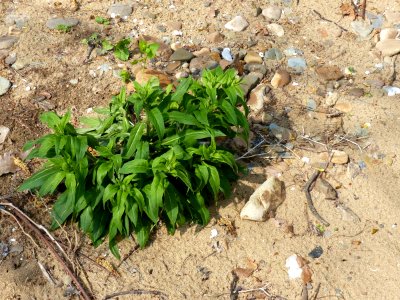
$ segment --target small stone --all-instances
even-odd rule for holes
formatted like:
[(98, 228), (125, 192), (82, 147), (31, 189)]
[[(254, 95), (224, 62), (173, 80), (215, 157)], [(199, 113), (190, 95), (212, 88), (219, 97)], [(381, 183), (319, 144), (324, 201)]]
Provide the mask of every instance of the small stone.
[(171, 21), (166, 23), (167, 27), (171, 30), (178, 30), (182, 29), (182, 23), (177, 21)]
[(225, 70), (233, 63), (224, 59), (223, 59), (219, 61), (219, 64), (223, 71), (224, 70)]
[(351, 111), (352, 109), (352, 107), (350, 103), (342, 102), (344, 103), (339, 103), (335, 104), (335, 108), (340, 111), (344, 113), (347, 113)]
[(228, 61), (232, 62), (233, 60), (233, 58), (230, 48), (224, 48), (222, 52), (221, 53), (222, 58)]
[(353, 96), (359, 98), (365, 95), (365, 93), (364, 89), (360, 88), (352, 88), (346, 93), (350, 96)]
[(277, 70), (273, 77), (271, 81), (271, 85), (275, 88), (281, 88), (285, 86), (290, 83), (291, 78), (289, 73), (285, 70)]
[[(349, 160), (349, 156), (346, 152), (339, 150), (332, 150), (332, 157), (331, 162), (335, 164), (347, 164)], [(329, 155), (328, 152), (321, 152), (319, 156), (321, 160), (325, 162), (329, 159)]]
[(263, 17), (264, 16), (265, 16), (267, 20), (272, 20), (276, 21), (280, 19), (281, 17), (282, 12), (281, 8), (280, 8), (276, 6), (271, 6), (262, 10)]
[(210, 49), (208, 48), (203, 48), (199, 50), (192, 53), (196, 56), (196, 57), (208, 55), (210, 54)]
[(264, 110), (264, 106), (268, 101), (269, 103), (269, 97), (267, 96), (268, 92), (267, 87), (265, 84), (261, 84), (254, 88), (251, 92), (247, 104), (251, 112), (255, 114), (259, 114), (260, 112)]
[(1, 36), (0, 39), (0, 49), (7, 49), (13, 46), (18, 40), (18, 38), (13, 36)]
[(166, 70), (167, 72), (171, 73), (181, 66), (181, 62), (177, 61), (176, 62), (172, 62), (167, 65)]
[(282, 53), (279, 49), (273, 48), (271, 48), (265, 52), (264, 57), (265, 59), (274, 60), (281, 60), (283, 57)]
[(396, 39), (397, 35), (399, 34), (399, 30), (394, 28), (386, 28), (382, 29), (379, 35), (381, 41), (392, 39)]
[(285, 198), (285, 188), (284, 183), (275, 177), (270, 177), (260, 186), (258, 187), (250, 197), (249, 200), (242, 209), (240, 213), (241, 219), (256, 221), (263, 221), (267, 220), (268, 216), (275, 213), (276, 209), (282, 204)]
[(344, 77), (344, 75), (338, 66), (332, 65), (334, 66), (324, 66), (316, 68), (316, 72), (320, 79), (321, 79), (324, 81), (335, 81), (339, 80)]
[(316, 247), (307, 255), (314, 259), (321, 257), (323, 253), (323, 250), (321, 246), (318, 246)]
[(0, 96), (4, 95), (8, 91), (11, 86), (11, 82), (7, 79), (3, 77), (0, 76)]
[(78, 79), (72, 79), (68, 82), (72, 85), (77, 85), (78, 83)]
[(172, 50), (176, 51), (178, 49), (182, 48), (182, 44), (179, 42), (174, 42), (173, 44), (172, 42), (170, 46)]
[(332, 107), (330, 106), (334, 106), (339, 99), (339, 94), (336, 92), (328, 92), (327, 96), (325, 100), (326, 105)]
[(241, 86), (244, 96), (247, 96), (251, 89), (253, 89), (260, 81), (263, 77), (263, 74), (256, 72), (252, 72), (247, 75), (243, 77), (243, 82), (242, 80)]
[(292, 57), (288, 59), (287, 64), (289, 68), (290, 71), (295, 74), (300, 74), (304, 72), (307, 66), (306, 61), (303, 59), (305, 58), (297, 57)]
[(258, 17), (262, 12), (262, 9), (259, 7), (257, 7), (254, 11), (254, 17)]
[(121, 17), (127, 17), (132, 14), (133, 9), (132, 8), (130, 5), (117, 3), (112, 5), (111, 5), (108, 10), (107, 13), (111, 18), (114, 18), (118, 16)]
[(160, 24), (155, 27), (160, 31), (160, 32), (165, 33), (167, 30), (165, 26)]
[(245, 30), (249, 25), (249, 24), (246, 20), (246, 19), (241, 16), (237, 16), (232, 19), (232, 20), (225, 24), (225, 28), (229, 30), (231, 30), (235, 32), (239, 32)]
[(244, 68), (247, 72), (257, 72), (263, 74), (265, 76), (267, 72), (267, 68), (264, 64), (250, 63), (245, 65)]
[(165, 87), (169, 85), (172, 81), (171, 80), (167, 75), (162, 72), (156, 70), (146, 69), (141, 69), (141, 70), (137, 72), (135, 80), (140, 84), (143, 85), (147, 83), (150, 79), (154, 77), (158, 78), (161, 87)]
[(212, 69), (216, 68), (219, 64), (209, 56), (200, 56), (202, 57), (197, 57), (193, 58), (190, 62), (189, 68), (192, 73), (197, 74), (195, 73), (199, 73), (204, 69)]
[(15, 53), (10, 54), (7, 58), (6, 56), (5, 63), (7, 65), (11, 65), (15, 63), (17, 59), (17, 57)]
[(253, 51), (249, 51), (245, 57), (244, 60), (247, 64), (255, 63), (257, 64), (261, 64), (263, 62), (262, 57), (260, 57), (259, 53)]
[(381, 51), (382, 56), (393, 56), (399, 53), (400, 53), (400, 40), (383, 40), (385, 41), (381, 41), (376, 44), (376, 48), (380, 51)]
[(206, 38), (207, 41), (211, 43), (220, 43), (224, 40), (225, 36), (222, 34), (218, 32), (212, 32), (214, 33), (210, 33)]
[(283, 37), (285, 33), (283, 27), (281, 25), (274, 23), (270, 24), (269, 24), (266, 26), (268, 30), (271, 34), (276, 36), (279, 37)]
[(184, 71), (176, 73), (175, 77), (177, 78), (175, 79), (187, 78), (189, 77), (189, 73), (188, 73)]
[(365, 38), (372, 32), (373, 28), (373, 26), (367, 21), (353, 21), (352, 23), (351, 21), (351, 26), (353, 29), (360, 37)]
[(269, 125), (269, 129), (270, 131), (278, 140), (283, 141), (290, 141), (295, 139), (296, 137), (296, 136), (295, 132), (291, 130), (277, 125), (278, 124), (272, 123)]
[(61, 25), (73, 27), (79, 24), (79, 20), (75, 18), (51, 18), (53, 19), (49, 19), (46, 23), (46, 26), (50, 29), (57, 29), (57, 27)]
[(151, 19), (155, 20), (157, 17), (157, 15), (153, 13), (149, 12), (145, 12), (147, 13), (144, 13), (144, 16), (150, 19)]
[(0, 125), (0, 145), (3, 144), (7, 137), (10, 131), (11, 130), (7, 127), (3, 126)]
[(190, 61), (194, 56), (191, 52), (185, 49), (181, 48), (179, 48), (170, 56), (169, 60), (172, 61)]

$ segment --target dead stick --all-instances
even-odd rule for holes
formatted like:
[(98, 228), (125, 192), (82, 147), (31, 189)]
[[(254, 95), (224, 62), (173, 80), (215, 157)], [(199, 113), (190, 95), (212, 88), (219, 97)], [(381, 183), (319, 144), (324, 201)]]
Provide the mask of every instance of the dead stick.
[(363, 0), (362, 6), (362, 10), (361, 15), (363, 20), (365, 20), (366, 6), (367, 0)]
[(304, 191), (306, 196), (308, 207), (315, 217), (325, 226), (329, 226), (330, 224), (319, 214), (314, 205), (312, 199), (310, 192), (311, 186), (312, 185), (314, 181), (316, 181), (319, 175), (320, 175), (320, 171), (316, 170), (307, 182), (304, 188)]
[(335, 24), (337, 26), (342, 30), (346, 32), (348, 31), (348, 30), (335, 22), (331, 20), (327, 19), (324, 17), (317, 11), (313, 9), (312, 11), (322, 20)]
[(168, 299), (168, 296), (165, 294), (159, 291), (153, 290), (147, 290), (135, 289), (137, 290), (132, 290), (119, 292), (109, 295), (108, 295), (103, 299), (105, 300), (114, 298), (119, 296), (130, 295), (143, 295), (147, 294), (151, 295), (160, 296), (160, 299)]
[(321, 283), (318, 283), (318, 285), (315, 291), (314, 295), (312, 299), (315, 300), (317, 300), (317, 298), (321, 285)]
[[(60, 263), (66, 272), (67, 272), (85, 300), (90, 300), (94, 297), (89, 296), (77, 277), (71, 269), (63, 259), (54, 247), (54, 246), (43, 234), (29, 219), (22, 211), (18, 209), (14, 209), (14, 210), (19, 218), (43, 241), (55, 257)], [(0, 203), (0, 205), (7, 206), (14, 208), (17, 208), (10, 203)]]
[(304, 283), (302, 290), (302, 300), (309, 300), (308, 293), (307, 285), (305, 284)]

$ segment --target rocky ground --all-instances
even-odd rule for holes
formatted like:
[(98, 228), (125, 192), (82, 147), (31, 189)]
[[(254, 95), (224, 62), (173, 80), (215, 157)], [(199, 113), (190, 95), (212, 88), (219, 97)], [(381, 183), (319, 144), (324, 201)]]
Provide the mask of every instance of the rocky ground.
[[(400, 123), (400, 66), (396, 60), (400, 52), (400, 1), (368, 0), (364, 22), (361, 4), (348, 1), (289, 0), (259, 1), (194, 1), (190, 0), (112, 1), (48, 0), (14, 1), (2, 0), (0, 6), (0, 200), (9, 199), (35, 221), (48, 227), (50, 223), (49, 213), (54, 199), (16, 194), (15, 189), (39, 166), (38, 162), (22, 163), (24, 143), (47, 132), (37, 119), (43, 111), (64, 112), (71, 108), (75, 118), (90, 114), (94, 107), (105, 106), (123, 84), (120, 78), (121, 70), (129, 70), (140, 83), (155, 75), (165, 84), (176, 83), (181, 77), (198, 77), (204, 68), (234, 68), (243, 79), (243, 90), (248, 96), (252, 134), (249, 149), (237, 142), (238, 159), (248, 166), (250, 172), (235, 185), (233, 196), (212, 208), (213, 218), (207, 227), (188, 226), (181, 228), (171, 237), (161, 224), (147, 249), (134, 251), (136, 244), (131, 240), (120, 242), (123, 262), (115, 261), (105, 244), (94, 250), (88, 240), (71, 224), (53, 233), (67, 252), (81, 281), (93, 298), (102, 299), (117, 292), (137, 290), (119, 299), (304, 299), (306, 289), (310, 299), (400, 299), (397, 279), (400, 275), (399, 180), (400, 164), (398, 158)], [(1, 299), (48, 299), (77, 298), (77, 289), (47, 247), (38, 240), (29, 238), (30, 230), (23, 228), (0, 206), (0, 292)], [(136, 40), (140, 37), (160, 44), (158, 55), (144, 70), (95, 49), (88, 57), (88, 46), (80, 42), (95, 33), (114, 43), (126, 37)], [(267, 221), (248, 221), (249, 215), (240, 211), (258, 186), (274, 176), (285, 184), (276, 207), (266, 209)], [(317, 180), (311, 193), (316, 209), (325, 221), (318, 218), (308, 209), (304, 188), (314, 172), (323, 169), (323, 176)], [(304, 277), (299, 278), (284, 264), (297, 264), (294, 254), (307, 260), (299, 271)], [(110, 24), (98, 24), (94, 19), (99, 16), (106, 18)], [(159, 291), (142, 295), (138, 291)], [(133, 41), (131, 49), (134, 56), (136, 45)]]

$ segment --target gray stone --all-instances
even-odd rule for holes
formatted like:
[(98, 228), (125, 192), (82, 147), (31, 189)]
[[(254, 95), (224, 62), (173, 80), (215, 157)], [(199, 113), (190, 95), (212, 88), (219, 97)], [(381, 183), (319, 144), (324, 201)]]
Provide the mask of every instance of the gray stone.
[(49, 19), (46, 23), (46, 26), (50, 29), (58, 29), (56, 28), (60, 25), (69, 26), (73, 27), (79, 24), (79, 20), (75, 18), (51, 18), (53, 19)]
[(16, 54), (14, 53), (13, 53), (9, 55), (8, 56), (5, 60), (5, 64), (7, 65), (11, 65), (14, 64), (17, 58)]
[(264, 57), (265, 59), (274, 60), (281, 60), (283, 57), (282, 53), (279, 49), (275, 48), (271, 48), (265, 52)]
[(272, 20), (276, 21), (280, 19), (282, 12), (281, 8), (275, 6), (271, 6), (262, 10), (263, 17), (264, 15), (268, 20)]
[(216, 68), (219, 64), (209, 56), (200, 56), (202, 57), (197, 57), (193, 58), (190, 62), (189, 68), (192, 73), (196, 74), (200, 73), (203, 69), (212, 69)]
[(190, 61), (194, 56), (191, 52), (183, 48), (179, 48), (171, 55), (169, 60), (172, 61)]
[(117, 3), (110, 6), (107, 12), (107, 14), (114, 18), (118, 16), (121, 17), (127, 17), (132, 14), (133, 9), (132, 8), (130, 5)]
[(18, 40), (18, 38), (13, 36), (1, 36), (0, 39), (0, 49), (7, 49), (13, 46)]
[(5, 141), (10, 131), (11, 130), (7, 127), (0, 125), (0, 146)]
[(233, 60), (233, 58), (230, 48), (224, 48), (222, 52), (221, 53), (222, 58), (230, 62), (234, 61)]
[(259, 7), (257, 7), (254, 11), (254, 17), (258, 17), (262, 12), (262, 9)]
[(273, 35), (279, 37), (283, 37), (284, 35), (284, 30), (282, 26), (278, 24), (274, 23), (273, 24), (269, 24), (266, 26), (269, 32)]
[(295, 48), (294, 48), (291, 47), (286, 49), (282, 52), (287, 56), (302, 56), (304, 54), (302, 50)]
[(252, 72), (244, 76), (243, 79), (241, 86), (241, 88), (245, 96), (247, 96), (250, 91), (251, 90), (260, 82), (263, 77), (263, 74), (256, 72)]
[(351, 26), (353, 29), (360, 37), (365, 38), (372, 32), (373, 28), (373, 27), (369, 22), (365, 21), (353, 21), (352, 23), (351, 21)]
[(291, 72), (295, 74), (299, 74), (303, 73), (306, 68), (307, 65), (305, 60), (303, 59), (305, 58), (297, 57), (291, 57), (293, 58), (289, 58), (287, 64)]
[(239, 32), (245, 30), (249, 25), (249, 24), (246, 20), (246, 19), (240, 16), (237, 16), (232, 19), (232, 20), (225, 24), (225, 28), (232, 31), (237, 32)]
[(249, 72), (257, 72), (263, 74), (265, 76), (267, 72), (267, 67), (265, 65), (261, 64), (249, 63), (251, 64), (246, 64), (244, 67), (245, 70)]
[(3, 77), (0, 76), (0, 96), (4, 95), (8, 91), (11, 86), (11, 82), (7, 79)]

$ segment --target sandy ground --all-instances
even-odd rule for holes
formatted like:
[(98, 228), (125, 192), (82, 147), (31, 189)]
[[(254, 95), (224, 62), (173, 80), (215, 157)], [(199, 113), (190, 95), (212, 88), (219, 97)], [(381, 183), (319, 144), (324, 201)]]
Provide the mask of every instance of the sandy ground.
[[(188, 45), (230, 47), (234, 49), (247, 48), (250, 38), (258, 42), (252, 49), (262, 51), (272, 46), (281, 49), (293, 46), (302, 49), (309, 65), (305, 73), (292, 78), (298, 85), (290, 85), (282, 90), (274, 90), (274, 102), (268, 109), (278, 123), (296, 131), (299, 135), (326, 136), (333, 127), (337, 134), (349, 136), (362, 126), (367, 127), (367, 137), (354, 144), (346, 141), (332, 147), (349, 153), (351, 163), (344, 165), (331, 165), (326, 172), (326, 179), (337, 188), (340, 203), (350, 208), (353, 214), (347, 212), (317, 192), (312, 192), (317, 210), (331, 223), (322, 236), (309, 230), (309, 223), (318, 225), (318, 221), (309, 213), (307, 221), (305, 194), (302, 189), (313, 171), (312, 166), (295, 157), (315, 158), (320, 146), (299, 137), (294, 143), (294, 159), (275, 160), (261, 159), (245, 162), (251, 164), (251, 173), (236, 184), (233, 196), (212, 208), (213, 219), (205, 228), (188, 225), (180, 229), (171, 237), (162, 225), (156, 231), (148, 248), (130, 254), (122, 264), (113, 258), (105, 244), (94, 250), (72, 224), (54, 234), (71, 251), (78, 249), (75, 264), (84, 283), (98, 300), (116, 292), (136, 289), (161, 291), (171, 299), (231, 299), (232, 270), (253, 267), (252, 275), (239, 277), (237, 284), (244, 292), (239, 294), (239, 299), (301, 299), (302, 284), (300, 280), (289, 280), (285, 264), (286, 258), (295, 253), (307, 258), (313, 274), (308, 294), (313, 295), (319, 285), (318, 299), (400, 299), (398, 280), (400, 276), (399, 181), (400, 164), (397, 155), (400, 144), (400, 114), (399, 97), (386, 97), (381, 91), (364, 86), (369, 76), (363, 74), (383, 60), (374, 54), (374, 39), (361, 40), (350, 31), (351, 18), (341, 16), (339, 8), (341, 1), (300, 0), (299, 5), (284, 6), (287, 13), (279, 22), (285, 29), (285, 37), (255, 36), (255, 30), (266, 23), (262, 16), (254, 17), (255, 7), (267, 7), (266, 1), (211, 1), (211, 7), (206, 7), (206, 1), (181, 0), (177, 1), (133, 1), (134, 11), (127, 21), (113, 25), (108, 33), (116, 40), (134, 31), (160, 38), (165, 36)], [(122, 83), (109, 71), (94, 78), (88, 72), (106, 63), (115, 69), (119, 68), (111, 56), (96, 57), (88, 64), (83, 64), (87, 48), (79, 41), (92, 33), (105, 30), (93, 21), (93, 16), (105, 15), (112, 1), (78, 1), (79, 9), (75, 10), (74, 1), (4, 1), (0, 1), (0, 35), (8, 34), (10, 29), (20, 40), (10, 51), (17, 53), (17, 61), (25, 66), (17, 71), (0, 64), (0, 75), (10, 79), (14, 85), (8, 93), (0, 97), (0, 124), (11, 128), (10, 136), (0, 150), (0, 154), (10, 151), (18, 152), (26, 141), (37, 137), (46, 132), (37, 119), (43, 110), (63, 112), (72, 107), (75, 115), (84, 115), (89, 107), (105, 105)], [(44, 246), (35, 247), (10, 216), (0, 215), (0, 241), (22, 246), (24, 251), (17, 251), (0, 261), (0, 299), (63, 299), (71, 281)], [(339, 103), (349, 104), (353, 109), (337, 120), (327, 120), (317, 113), (306, 112), (303, 105), (311, 96), (321, 103), (315, 92), (321, 86), (312, 67), (320, 63), (337, 65), (342, 69), (351, 66), (357, 71), (352, 83), (339, 89)], [(272, 175), (279, 175), (286, 185), (286, 198), (274, 217), (262, 223), (240, 220), (239, 212), (256, 187)], [(51, 199), (33, 202), (33, 197), (25, 195), (12, 200), (38, 222), (49, 226)], [(71, 33), (63, 34), (49, 30), (44, 23), (53, 16), (76, 17), (81, 22)], [(22, 172), (0, 176), (0, 194), (11, 194), (27, 175)], [(222, 26), (237, 14), (244, 15), (251, 25), (245, 31), (237, 33), (228, 32)], [(368, 1), (368, 10), (380, 14), (387, 10), (400, 11), (400, 1)], [(171, 20), (182, 22), (182, 37), (160, 32), (156, 27)], [(316, 10), (327, 19), (335, 21), (349, 31), (336, 38), (324, 33), (336, 25), (322, 20), (311, 10)], [(27, 17), (23, 29), (11, 28), (5, 17), (13, 14)], [(206, 40), (207, 34), (218, 29), (227, 36), (221, 44), (211, 45)], [(120, 242), (122, 256), (129, 254), (135, 246), (134, 240)], [(354, 87), (363, 87), (367, 95), (359, 97), (348, 95), (347, 91)], [(118, 275), (110, 273), (98, 264), (105, 261), (117, 266)], [(38, 262), (47, 268), (56, 284), (52, 284), (43, 277)], [(320, 258), (314, 259), (307, 254), (317, 246), (321, 246), (324, 252)], [(158, 299), (159, 296), (127, 295), (118, 299)], [(217, 18), (209, 17), (210, 8), (219, 10)], [(355, 174), (352, 168), (361, 162), (364, 167)], [(219, 233), (215, 238), (209, 238), (213, 228)], [(46, 94), (46, 100), (39, 103), (35, 99)], [(373, 76), (385, 79), (385, 71)], [(293, 224), (293, 232), (288, 232), (286, 224)], [(69, 84), (70, 79), (78, 79), (78, 85)], [(147, 17), (149, 12), (157, 15), (155, 19)], [(224, 220), (229, 222), (233, 227), (223, 225)], [(265, 287), (266, 294), (256, 289)], [(265, 76), (270, 79), (274, 73), (269, 73)], [(172, 2), (176, 9), (168, 8)]]

